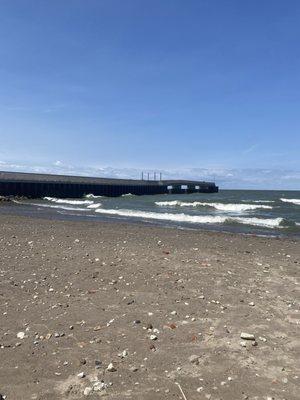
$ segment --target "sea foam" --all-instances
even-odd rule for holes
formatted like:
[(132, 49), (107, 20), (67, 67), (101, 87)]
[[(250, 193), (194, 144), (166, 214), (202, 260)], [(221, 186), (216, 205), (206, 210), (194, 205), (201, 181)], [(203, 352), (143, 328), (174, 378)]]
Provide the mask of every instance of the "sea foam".
[(282, 198), (280, 199), (282, 202), (291, 203), (296, 205), (300, 205), (300, 199), (292, 199)]
[(44, 197), (44, 201), (45, 200), (60, 204), (80, 205), (89, 205), (94, 203), (93, 201), (89, 200), (74, 200), (62, 199), (50, 197)]
[(235, 212), (240, 212), (258, 209), (271, 209), (274, 207), (265, 205), (243, 204), (232, 204), (220, 203), (198, 202), (199, 201), (191, 202), (184, 202), (176, 200), (174, 201), (169, 201), (155, 202), (156, 205), (161, 206), (169, 206), (192, 207), (210, 207), (220, 211)]
[(94, 199), (98, 198), (102, 198), (104, 196), (96, 195), (95, 195), (91, 193), (84, 196), (87, 198)]
[(283, 218), (264, 219), (262, 218), (252, 218), (232, 217), (211, 215), (203, 216), (199, 216), (186, 214), (182, 213), (178, 214), (170, 213), (162, 213), (152, 212), (138, 211), (127, 209), (104, 209), (96, 209), (95, 212), (103, 214), (120, 216), (127, 217), (133, 217), (145, 219), (165, 220), (166, 221), (182, 222), (204, 224), (238, 223), (244, 224), (264, 227), (268, 228), (272, 228), (279, 227), (282, 222), (283, 222)]

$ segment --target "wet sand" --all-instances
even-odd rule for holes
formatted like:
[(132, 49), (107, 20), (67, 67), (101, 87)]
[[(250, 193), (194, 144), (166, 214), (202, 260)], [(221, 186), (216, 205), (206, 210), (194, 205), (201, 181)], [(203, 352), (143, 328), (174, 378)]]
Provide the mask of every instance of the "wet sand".
[[(295, 400), (299, 398), (300, 382), (300, 322), (299, 297), (300, 240), (256, 237), (212, 232), (187, 231), (134, 224), (78, 221), (61, 221), (0, 215), (0, 356), (0, 394), (10, 400), (45, 399), (96, 399), (103, 396), (112, 399), (205, 399), (217, 400), (256, 399)], [(254, 334), (254, 340), (241, 339), (241, 333)]]

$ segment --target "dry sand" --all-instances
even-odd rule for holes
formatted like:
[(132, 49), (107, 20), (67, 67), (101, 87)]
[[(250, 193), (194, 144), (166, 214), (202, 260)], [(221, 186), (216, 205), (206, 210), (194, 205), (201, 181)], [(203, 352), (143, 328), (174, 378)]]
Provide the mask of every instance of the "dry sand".
[[(188, 231), (130, 224), (87, 222), (56, 221), (12, 216), (0, 216), (0, 248), (1, 254), (0, 277), (0, 393), (9, 400), (49, 399), (96, 399), (102, 396), (112, 399), (209, 399), (214, 400), (257, 399), (294, 400), (299, 399), (300, 386), (299, 291), (300, 242), (296, 240), (254, 237), (210, 232)], [(240, 338), (242, 332), (254, 335), (255, 340), (244, 340)]]

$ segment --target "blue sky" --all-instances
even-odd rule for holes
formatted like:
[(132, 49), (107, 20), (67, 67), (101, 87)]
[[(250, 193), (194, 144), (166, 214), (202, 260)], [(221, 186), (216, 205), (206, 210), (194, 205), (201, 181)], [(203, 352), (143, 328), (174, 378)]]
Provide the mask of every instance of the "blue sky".
[[(189, 175), (198, 174), (208, 178), (216, 175), (233, 187), (275, 187), (274, 178), (281, 176), (288, 177), (281, 183), (282, 187), (300, 189), (300, 23), (300, 1), (255, 0), (251, 1), (207, 0), (0, 0), (0, 169), (38, 170), (48, 172), (104, 174), (119, 174), (125, 167), (128, 175), (134, 176), (141, 169), (149, 170), (154, 169)], [(251, 175), (250, 181), (245, 180), (245, 173)], [(235, 176), (228, 182), (225, 178)]]

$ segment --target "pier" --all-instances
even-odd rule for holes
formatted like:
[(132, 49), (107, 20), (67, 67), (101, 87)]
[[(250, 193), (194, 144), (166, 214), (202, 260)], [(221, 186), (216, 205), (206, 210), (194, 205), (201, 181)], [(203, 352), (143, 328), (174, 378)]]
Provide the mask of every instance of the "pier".
[(28, 173), (12, 172), (0, 172), (0, 196), (16, 196), (32, 198), (41, 198), (47, 196), (63, 198), (80, 198), (87, 194), (91, 194), (103, 196), (115, 197), (130, 193), (134, 195), (176, 194), (197, 193), (209, 193), (218, 192), (218, 187), (212, 182), (181, 180), (147, 180), (121, 179), (90, 177), (59, 175)]

